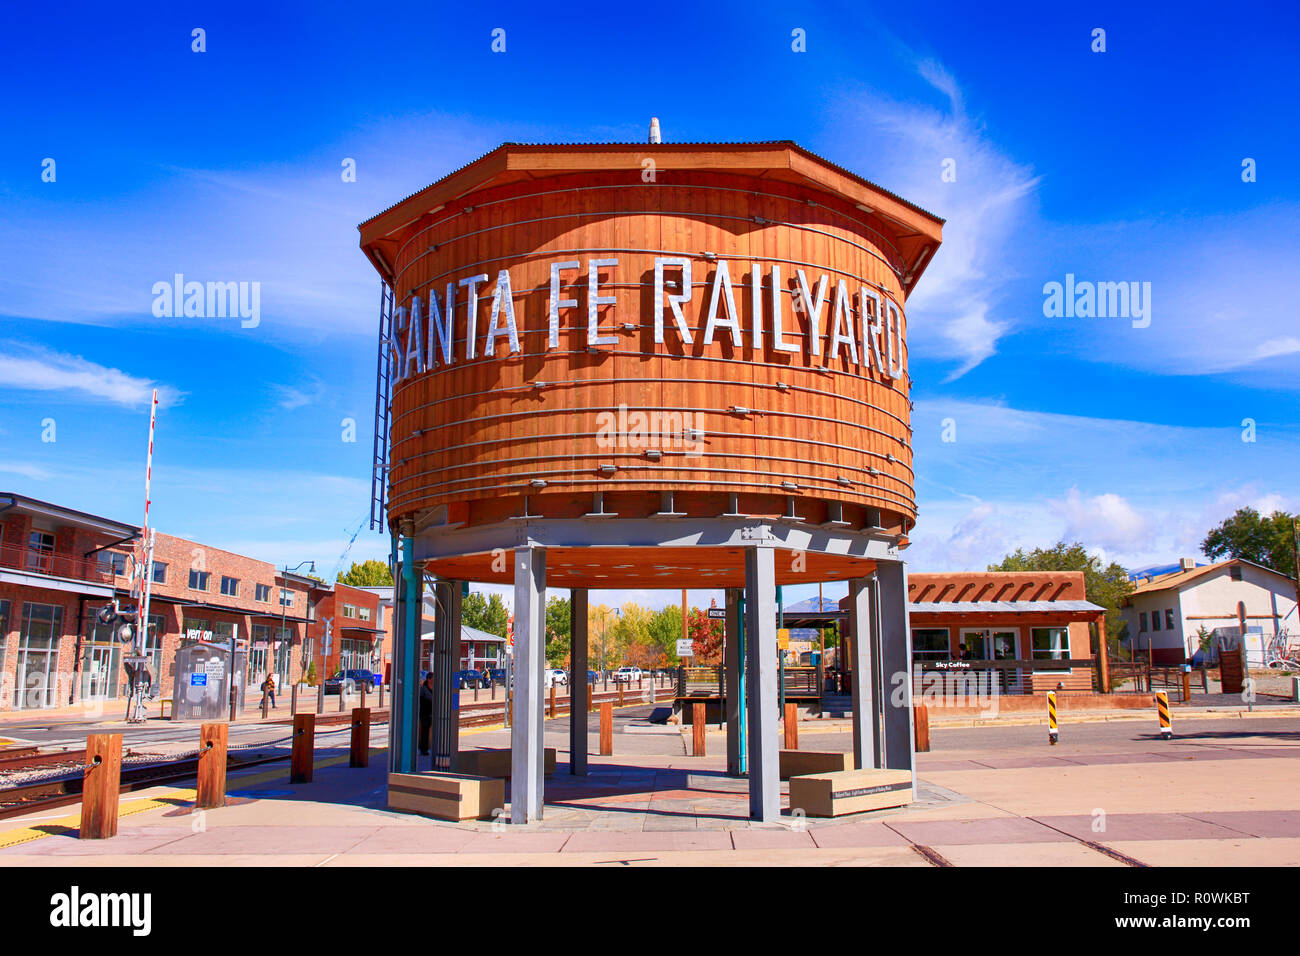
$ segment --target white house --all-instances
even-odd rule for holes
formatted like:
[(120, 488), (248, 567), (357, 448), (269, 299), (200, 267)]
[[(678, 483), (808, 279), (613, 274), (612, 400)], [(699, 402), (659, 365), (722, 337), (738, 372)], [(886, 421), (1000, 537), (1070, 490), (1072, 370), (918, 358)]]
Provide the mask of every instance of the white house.
[(1297, 620), (1297, 596), (1295, 579), (1245, 559), (1232, 559), (1198, 567), (1192, 559), (1182, 559), (1177, 570), (1138, 579), (1136, 589), (1124, 602), (1120, 612), (1128, 625), (1129, 648), (1144, 655), (1149, 647), (1153, 663), (1177, 664), (1191, 658), (1199, 648), (1198, 632), (1202, 627), (1219, 637), (1239, 637), (1244, 624), (1251, 664), (1264, 663), (1259, 658), (1276, 635), (1286, 632), (1292, 636), (1291, 644), (1300, 643), (1300, 624)]

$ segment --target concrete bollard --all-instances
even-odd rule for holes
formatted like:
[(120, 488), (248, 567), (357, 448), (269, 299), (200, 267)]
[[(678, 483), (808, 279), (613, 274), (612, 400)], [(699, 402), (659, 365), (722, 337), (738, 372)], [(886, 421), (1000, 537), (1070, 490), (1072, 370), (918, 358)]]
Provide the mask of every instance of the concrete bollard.
[(83, 771), (83, 782), (80, 827), (78, 835), (80, 839), (106, 839), (116, 836), (117, 832), (122, 746), (122, 734), (93, 734), (87, 736), (86, 755), (87, 761)]
[(609, 756), (613, 754), (612, 741), (612, 702), (603, 702), (600, 706), (600, 722), (599, 739), (601, 756)]
[(314, 752), (314, 735), (315, 715), (309, 713), (296, 715), (293, 722), (293, 734), (291, 756), (290, 783), (311, 783), (313, 774)]
[(225, 723), (206, 723), (201, 725), (200, 744), (197, 773), (197, 794), (195, 806), (200, 809), (218, 808), (226, 806), (226, 787), (228, 732), (229, 725)]
[(349, 766), (353, 768), (363, 768), (368, 766), (368, 760), (370, 745), (371, 712), (368, 707), (353, 708), (351, 730)]
[(1161, 691), (1155, 693), (1155, 699), (1160, 733), (1163, 740), (1172, 740), (1172, 725), (1167, 692)]
[(1049, 742), (1052, 746), (1057, 744), (1059, 735), (1058, 728), (1056, 702), (1056, 692), (1048, 692), (1046, 696), (1047, 700), (1048, 722)]

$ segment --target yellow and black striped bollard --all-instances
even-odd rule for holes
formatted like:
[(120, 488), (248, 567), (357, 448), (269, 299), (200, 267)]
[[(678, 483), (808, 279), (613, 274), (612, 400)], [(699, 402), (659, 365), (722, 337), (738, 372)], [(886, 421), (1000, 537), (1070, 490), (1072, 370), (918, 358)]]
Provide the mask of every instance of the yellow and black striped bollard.
[(1056, 705), (1056, 696), (1055, 692), (1048, 692), (1046, 696), (1047, 701), (1048, 721), (1049, 742), (1052, 746), (1057, 744), (1059, 735)]
[(1155, 694), (1155, 699), (1159, 722), (1159, 728), (1162, 739), (1167, 740), (1172, 739), (1172, 725), (1167, 692), (1162, 691)]

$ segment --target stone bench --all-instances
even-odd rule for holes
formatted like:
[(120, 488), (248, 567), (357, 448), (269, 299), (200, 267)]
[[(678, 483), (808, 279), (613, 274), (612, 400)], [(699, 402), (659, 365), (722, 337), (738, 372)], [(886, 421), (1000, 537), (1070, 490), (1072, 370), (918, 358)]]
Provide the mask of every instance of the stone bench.
[(791, 777), (789, 784), (789, 805), (792, 812), (800, 808), (806, 816), (831, 817), (871, 810), (903, 806), (912, 803), (912, 772), (904, 770), (869, 769), (805, 775)]
[(782, 749), (779, 753), (779, 779), (788, 780), (795, 776), (850, 771), (855, 768), (855, 761), (852, 753), (843, 752), (790, 750)]
[[(506, 779), (510, 778), (512, 771), (512, 754), (510, 749), (480, 749), (458, 751), (458, 771), (465, 774), (475, 774), (487, 777)], [(557, 748), (544, 748), (544, 775), (550, 777), (555, 774), (557, 762)]]
[(505, 808), (505, 784), (503, 779), (465, 774), (433, 773), (399, 774), (390, 772), (388, 779), (388, 805), (390, 809), (406, 811), (443, 820), (458, 821), (493, 818), (493, 811)]

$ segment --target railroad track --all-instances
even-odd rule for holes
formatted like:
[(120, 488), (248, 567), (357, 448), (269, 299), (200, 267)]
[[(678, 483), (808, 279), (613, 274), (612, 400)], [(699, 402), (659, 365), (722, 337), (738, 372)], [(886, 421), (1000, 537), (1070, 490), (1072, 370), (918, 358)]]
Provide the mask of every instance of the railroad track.
[[(69, 768), (69, 775), (30, 783), (0, 788), (0, 819), (29, 814), (36, 811), (78, 804), (81, 799), (83, 776), (79, 771), (85, 766), (86, 753), (69, 751), (46, 755), (64, 762), (76, 760)], [(120, 793), (151, 788), (160, 784), (194, 778), (197, 772), (198, 756), (194, 755), (177, 760), (165, 760), (139, 767), (122, 767)], [(286, 750), (272, 754), (254, 753), (245, 756), (237, 752), (227, 754), (227, 770), (231, 771), (288, 759), (292, 755)], [(245, 749), (278, 746), (283, 742), (246, 745)], [(351, 727), (317, 735), (324, 737), (350, 732)], [(345, 721), (333, 720), (329, 724), (345, 722), (351, 715), (341, 714)]]

